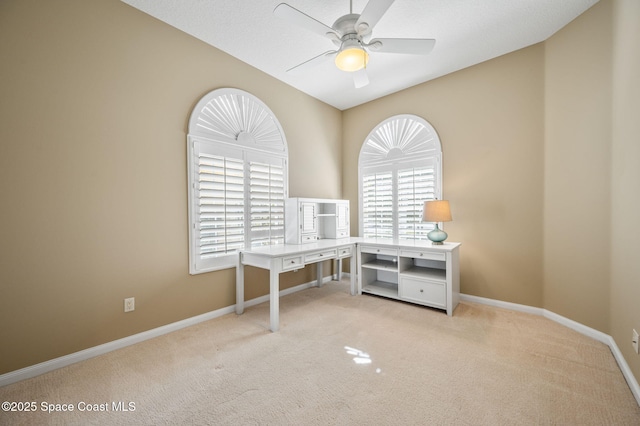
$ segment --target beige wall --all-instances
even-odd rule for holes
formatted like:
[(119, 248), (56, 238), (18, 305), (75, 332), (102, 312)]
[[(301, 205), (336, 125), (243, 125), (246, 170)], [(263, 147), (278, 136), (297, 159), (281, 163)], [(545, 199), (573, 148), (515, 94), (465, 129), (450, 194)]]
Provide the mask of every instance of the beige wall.
[(379, 123), (390, 116), (403, 113), (415, 114), (429, 121), (440, 135), (443, 151), (443, 197), (451, 201), (453, 221), (445, 226), (450, 240), (463, 242), (461, 250), (461, 289), (464, 293), (535, 306), (542, 306), (542, 248), (544, 67), (544, 47), (539, 44), (346, 111), (343, 118), (344, 167), (343, 192), (352, 202), (352, 232), (357, 234), (358, 178), (357, 170), (359, 150), (368, 133)]
[(640, 332), (640, 264), (639, 260), (640, 224), (640, 36), (640, 3), (636, 0), (620, 0), (613, 3), (613, 50), (612, 156), (611, 227), (612, 232), (611, 249), (611, 260), (610, 333), (616, 341), (636, 378), (640, 381), (640, 356), (634, 353), (630, 344), (632, 328)]
[(611, 335), (628, 363), (636, 379), (640, 378), (640, 358), (631, 349), (632, 328), (640, 331), (640, 268), (637, 245), (640, 238), (640, 191), (640, 146), (638, 142), (640, 109), (640, 3), (635, 0), (602, 0), (546, 42), (545, 69), (545, 177), (544, 308)]
[(544, 289), (544, 307), (554, 312), (604, 332), (608, 331), (609, 323), (610, 222), (611, 94), (611, 44), (612, 38), (611, 15), (611, 1), (601, 1), (545, 42), (545, 136)]
[[(3, 0), (0, 4), (0, 164), (0, 324), (0, 374), (234, 304), (236, 298), (234, 269), (194, 276), (188, 274), (186, 151), (186, 130), (190, 112), (202, 95), (218, 87), (237, 87), (255, 94), (273, 110), (286, 132), (290, 155), (290, 195), (333, 198), (341, 197), (341, 112), (336, 110), (199, 41), (117, 0), (57, 0), (53, 1)], [(267, 276), (262, 270), (248, 271), (247, 299), (268, 293)], [(313, 268), (283, 275), (283, 287), (313, 280)], [(123, 298), (136, 297), (136, 311), (123, 314)]]

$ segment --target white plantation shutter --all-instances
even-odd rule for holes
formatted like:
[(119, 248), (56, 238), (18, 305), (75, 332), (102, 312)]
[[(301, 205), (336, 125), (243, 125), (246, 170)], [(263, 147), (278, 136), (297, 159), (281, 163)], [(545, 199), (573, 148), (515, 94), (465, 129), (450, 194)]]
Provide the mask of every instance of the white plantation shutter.
[(198, 220), (196, 227), (198, 258), (204, 260), (225, 254), (234, 253), (244, 245), (244, 166), (242, 160), (211, 155), (201, 153), (198, 157), (198, 181), (196, 190), (198, 202)]
[(422, 222), (422, 217), (424, 201), (435, 199), (435, 171), (433, 167), (427, 167), (425, 168), (411, 168), (398, 171), (398, 183), (397, 187), (398, 197), (398, 236), (402, 239), (406, 239), (427, 240), (427, 233), (434, 228), (433, 224)]
[(195, 107), (190, 118), (188, 141), (189, 191), (189, 271), (193, 274), (236, 266), (238, 251), (244, 248), (284, 243), (284, 200), (288, 196), (287, 145), (281, 126), (268, 107), (252, 95), (237, 89), (218, 89), (204, 96)]
[(426, 234), (433, 228), (433, 224), (422, 222), (422, 209), (425, 201), (441, 198), (442, 178), (440, 141), (435, 130), (429, 123), (419, 117), (411, 115), (400, 115), (389, 118), (374, 128), (365, 141), (359, 155), (360, 225), (360, 236), (375, 238), (427, 239)]
[(262, 163), (253, 161), (249, 164), (250, 174), (250, 243), (251, 247), (276, 244), (284, 244), (284, 204), (285, 200), (284, 179), (284, 167), (276, 165)]
[(363, 176), (362, 189), (362, 217), (361, 221), (363, 231), (362, 236), (372, 238), (393, 238), (393, 177), (392, 172), (383, 172), (370, 174)]

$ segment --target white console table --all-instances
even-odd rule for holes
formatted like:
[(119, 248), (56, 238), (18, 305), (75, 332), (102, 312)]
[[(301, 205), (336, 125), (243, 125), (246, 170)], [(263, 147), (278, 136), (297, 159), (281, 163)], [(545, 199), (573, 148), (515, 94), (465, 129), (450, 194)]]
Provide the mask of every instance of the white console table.
[(428, 241), (369, 239), (362, 238), (357, 240), (358, 276), (358, 294), (367, 293), (444, 310), (450, 317), (459, 303), (460, 293), (459, 250), (461, 243), (447, 242), (441, 245), (434, 245)]
[(350, 272), (351, 294), (356, 296), (356, 263), (355, 248), (356, 238), (318, 240), (313, 243), (276, 245), (240, 250), (236, 272), (236, 313), (241, 315), (244, 311), (244, 266), (248, 265), (270, 270), (270, 330), (274, 332), (279, 329), (279, 273), (300, 269), (309, 264), (317, 263), (317, 285), (321, 287), (323, 279), (323, 271), (322, 262), (326, 260), (337, 259), (340, 267), (341, 259), (350, 257)]

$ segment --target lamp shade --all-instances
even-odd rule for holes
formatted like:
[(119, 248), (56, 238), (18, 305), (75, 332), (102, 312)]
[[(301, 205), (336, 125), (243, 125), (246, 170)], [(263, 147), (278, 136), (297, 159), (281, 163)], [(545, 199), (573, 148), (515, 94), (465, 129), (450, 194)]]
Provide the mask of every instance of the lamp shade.
[(424, 203), (423, 218), (423, 222), (445, 222), (452, 221), (451, 211), (450, 210), (449, 201), (445, 200), (435, 200), (433, 201), (427, 201)]

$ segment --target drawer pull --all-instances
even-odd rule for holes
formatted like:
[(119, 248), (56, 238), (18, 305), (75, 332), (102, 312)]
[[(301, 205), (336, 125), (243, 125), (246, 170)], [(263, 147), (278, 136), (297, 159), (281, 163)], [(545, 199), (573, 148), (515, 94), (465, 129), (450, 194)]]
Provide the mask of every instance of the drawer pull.
[(422, 289), (420, 289), (420, 292), (422, 293), (425, 291)]
[(296, 262), (293, 260), (291, 260), (291, 264), (294, 264)]
[(420, 253), (421, 258), (423, 255), (423, 253)]

